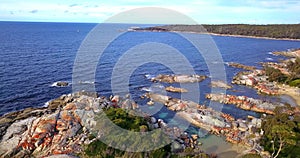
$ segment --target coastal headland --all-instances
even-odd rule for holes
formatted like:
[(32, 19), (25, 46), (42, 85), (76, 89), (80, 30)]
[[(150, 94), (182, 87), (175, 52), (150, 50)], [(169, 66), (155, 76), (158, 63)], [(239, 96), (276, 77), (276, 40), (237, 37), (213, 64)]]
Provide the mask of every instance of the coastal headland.
[(234, 24), (212, 25), (208, 25), (202, 24), (204, 25), (167, 25), (150, 27), (142, 28), (134, 28), (133, 31), (144, 31), (167, 32), (179, 32), (207, 34), (222, 36), (244, 37), (251, 38), (256, 38), (282, 40), (300, 40), (300, 24), (293, 24), (271, 25), (258, 25), (238, 24)]

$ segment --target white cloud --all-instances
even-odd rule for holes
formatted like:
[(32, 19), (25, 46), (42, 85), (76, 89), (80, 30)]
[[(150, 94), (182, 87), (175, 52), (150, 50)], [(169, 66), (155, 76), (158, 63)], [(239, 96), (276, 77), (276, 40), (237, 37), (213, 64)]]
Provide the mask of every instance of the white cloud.
[[(0, 7), (0, 20), (32, 20), (59, 21), (81, 21), (100, 22), (114, 15), (123, 11), (139, 7), (147, 7), (151, 6), (156, 7), (163, 7), (175, 10), (191, 17), (201, 23), (253, 23), (271, 23), (275, 21), (278, 21), (299, 23), (300, 19), (299, 15), (300, 11), (300, 1), (296, 0), (232, 0), (228, 1), (222, 0), (190, 0), (184, 1), (178, 0), (172, 1), (150, 0), (122, 0), (104, 1), (92, 0), (88, 1), (76, 0), (69, 1), (51, 0), (42, 0), (44, 1), (30, 0), (25, 1), (17, 0), (2, 0)], [(35, 14), (30, 13), (35, 11)]]

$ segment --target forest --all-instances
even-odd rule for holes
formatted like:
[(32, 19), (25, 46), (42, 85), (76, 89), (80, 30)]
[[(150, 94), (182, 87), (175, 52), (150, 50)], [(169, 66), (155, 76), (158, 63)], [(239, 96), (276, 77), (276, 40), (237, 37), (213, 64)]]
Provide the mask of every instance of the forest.
[(138, 30), (159, 31), (169, 31), (188, 32), (205, 33), (205, 32), (218, 34), (231, 35), (253, 36), (258, 37), (278, 38), (299, 39), (300, 39), (300, 24), (283, 24), (261, 25), (239, 24), (222, 24), (220, 25), (168, 25), (152, 27), (142, 28), (138, 28), (134, 30)]

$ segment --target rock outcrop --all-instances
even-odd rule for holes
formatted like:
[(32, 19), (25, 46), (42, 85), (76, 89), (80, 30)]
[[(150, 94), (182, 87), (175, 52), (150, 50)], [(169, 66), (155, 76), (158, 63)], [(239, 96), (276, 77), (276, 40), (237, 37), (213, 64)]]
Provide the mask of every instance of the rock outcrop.
[[(134, 110), (140, 107), (128, 97), (113, 96), (109, 99), (105, 97), (99, 97), (97, 93), (83, 92), (85, 91), (61, 96), (58, 98), (48, 102), (48, 107), (38, 108), (30, 108), (20, 111), (10, 113), (0, 117), (0, 157), (52, 157), (58, 155), (61, 157), (73, 157), (70, 155), (82, 153), (85, 145), (89, 145), (90, 143), (103, 136), (102, 134), (110, 130), (103, 128), (99, 129), (97, 128), (100, 114), (106, 109), (111, 108), (121, 108), (125, 110), (132, 110), (129, 112), (135, 112)], [(149, 127), (153, 129), (160, 128), (171, 138), (176, 138), (175, 142), (180, 144), (180, 149), (187, 147), (195, 148), (196, 144), (195, 136), (192, 138), (186, 134), (179, 127), (169, 127), (163, 120), (150, 117), (146, 114), (149, 119)], [(93, 139), (88, 138), (93, 135)]]
[(61, 87), (65, 87), (70, 85), (68, 82), (64, 81), (60, 81), (53, 83), (52, 86)]
[(223, 81), (211, 81), (211, 86), (213, 87), (227, 89), (231, 89), (232, 87), (232, 86), (228, 84)]
[(258, 130), (261, 128), (261, 120), (250, 116), (248, 120), (236, 119), (230, 115), (222, 112), (217, 111), (211, 108), (207, 107), (203, 105), (200, 105), (192, 101), (182, 100), (159, 94), (151, 93), (147, 93), (144, 95), (155, 102), (163, 103), (169, 110), (176, 111), (177, 115), (181, 117), (197, 127), (204, 129), (214, 134), (219, 135), (225, 136), (227, 141), (236, 144), (243, 144), (251, 148), (257, 148), (254, 150), (260, 151), (262, 150), (258, 143), (261, 137), (261, 135)]
[(0, 153), (1, 157), (24, 157), (27, 155), (32, 155), (38, 157), (48, 156), (54, 154), (63, 154), (78, 153), (82, 150), (81, 146), (87, 138), (88, 131), (93, 125), (92, 118), (94, 113), (101, 111), (101, 107), (106, 106), (102, 104), (105, 101), (100, 98), (90, 97), (95, 95), (92, 93), (81, 92), (79, 93), (64, 95), (59, 98), (49, 102), (49, 106), (46, 108), (41, 108), (37, 109), (31, 108), (18, 112), (11, 113), (1, 117), (0, 125), (2, 130), (1, 132)]
[(165, 90), (171, 92), (181, 93), (185, 93), (189, 91), (188, 90), (183, 88), (174, 87), (172, 86), (168, 86), (170, 87), (166, 87)]
[(249, 66), (238, 63), (233, 62), (229, 62), (228, 65), (232, 67), (239, 68), (246, 70), (255, 70), (256, 68), (257, 67), (251, 66)]
[[(257, 99), (252, 98), (244, 96), (237, 96), (226, 94), (228, 95), (222, 94), (206, 94), (206, 98), (211, 100), (214, 101), (219, 101), (220, 103), (227, 104), (232, 104), (236, 105), (236, 107), (246, 110), (262, 113), (270, 114), (274, 114), (274, 111), (276, 107), (282, 107), (286, 106), (282, 103), (277, 103), (279, 102), (274, 103)], [(295, 108), (295, 111), (298, 111), (297, 108)]]
[(207, 78), (207, 76), (201, 75), (195, 75), (197, 74), (191, 75), (167, 75), (161, 74), (151, 79), (151, 81), (155, 82), (159, 82), (174, 83), (189, 83), (200, 82)]

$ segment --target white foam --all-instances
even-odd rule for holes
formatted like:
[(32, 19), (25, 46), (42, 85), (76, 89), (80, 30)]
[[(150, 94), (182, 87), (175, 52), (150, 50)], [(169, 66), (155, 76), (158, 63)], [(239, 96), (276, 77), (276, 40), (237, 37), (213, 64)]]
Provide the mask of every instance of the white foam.
[(148, 87), (144, 87), (140, 89), (143, 91), (150, 92), (152, 91), (152, 89)]
[(51, 100), (47, 101), (42, 107), (48, 107), (49, 105), (49, 103)]
[(154, 75), (147, 74), (144, 76), (148, 79), (151, 79), (155, 77)]
[(95, 84), (95, 82), (93, 81), (79, 81), (79, 84)]
[(225, 62), (225, 65), (229, 66), (229, 62)]
[(271, 58), (266, 58), (266, 60), (273, 61), (275, 59)]
[(57, 86), (57, 82), (55, 82), (50, 86), (52, 87), (56, 87)]

